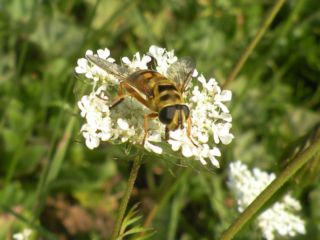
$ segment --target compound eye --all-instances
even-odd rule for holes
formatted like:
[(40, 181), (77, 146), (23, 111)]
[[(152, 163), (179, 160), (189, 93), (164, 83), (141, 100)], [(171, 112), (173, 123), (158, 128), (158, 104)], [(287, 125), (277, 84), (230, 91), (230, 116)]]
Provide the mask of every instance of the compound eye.
[(181, 105), (181, 109), (184, 113), (186, 119), (190, 118), (189, 117), (190, 111), (188, 107), (189, 106), (183, 105)]
[(176, 112), (176, 107), (174, 106), (167, 106), (169, 107), (164, 107), (159, 113), (159, 119), (162, 123), (166, 125), (172, 122), (173, 117), (174, 119), (175, 110)]

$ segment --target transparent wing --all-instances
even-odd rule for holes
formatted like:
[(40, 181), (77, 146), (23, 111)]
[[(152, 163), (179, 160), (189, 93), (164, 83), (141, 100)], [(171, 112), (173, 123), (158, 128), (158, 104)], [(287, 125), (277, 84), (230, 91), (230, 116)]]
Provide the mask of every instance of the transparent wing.
[(192, 78), (192, 74), (195, 68), (195, 61), (190, 57), (184, 57), (179, 59), (170, 66), (167, 71), (167, 78), (176, 82), (181, 92), (184, 92), (189, 83)]
[(109, 62), (106, 60), (93, 55), (85, 55), (86, 59), (90, 62), (104, 70), (109, 74), (113, 75), (117, 77), (122, 80), (126, 79), (130, 74), (130, 72), (128, 69), (128, 68), (118, 65), (114, 63)]

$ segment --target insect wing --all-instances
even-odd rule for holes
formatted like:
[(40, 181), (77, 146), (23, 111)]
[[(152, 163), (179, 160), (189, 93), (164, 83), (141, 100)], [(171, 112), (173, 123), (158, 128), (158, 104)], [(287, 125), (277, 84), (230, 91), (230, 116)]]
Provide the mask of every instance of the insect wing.
[(122, 80), (126, 79), (129, 75), (130, 73), (128, 69), (124, 67), (118, 65), (114, 63), (109, 62), (106, 60), (93, 55), (85, 55), (86, 59), (90, 62), (104, 70), (109, 74), (113, 75), (116, 77), (120, 78), (120, 80)]
[(183, 92), (184, 92), (189, 83), (192, 78), (192, 74), (195, 68), (195, 62), (192, 58), (188, 57), (184, 57), (179, 59), (170, 66), (167, 71), (167, 75), (168, 79), (172, 80), (177, 83), (178, 87), (182, 93)]

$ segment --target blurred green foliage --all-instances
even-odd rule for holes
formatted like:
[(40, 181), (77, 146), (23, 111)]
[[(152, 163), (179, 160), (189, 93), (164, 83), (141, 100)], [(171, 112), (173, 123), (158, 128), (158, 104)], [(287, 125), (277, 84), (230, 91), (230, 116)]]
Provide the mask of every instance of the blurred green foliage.
[[(82, 122), (77, 113), (76, 101), (82, 96), (84, 83), (76, 79), (73, 71), (78, 58), (82, 57), (87, 49), (110, 48), (113, 57), (129, 56), (137, 51), (144, 52), (153, 44), (175, 50), (178, 56), (191, 55), (197, 62), (197, 69), (208, 77), (215, 76), (222, 84), (237, 60), (257, 31), (274, 1), (232, 0), (164, 0), (156, 1), (74, 0), (66, 1), (52, 0), (0, 0), (0, 117), (0, 239), (9, 239), (12, 234), (26, 227), (35, 229), (34, 239), (41, 235), (46, 239), (106, 239), (110, 235), (120, 199), (124, 190), (132, 159), (129, 146), (112, 146), (105, 144), (93, 151), (86, 149), (83, 138), (79, 132)], [(229, 162), (237, 159), (269, 171), (280, 172), (282, 156), (288, 146), (319, 123), (320, 95), (320, 1), (291, 0), (287, 1), (235, 81), (228, 86), (233, 92), (232, 111), (234, 140), (232, 144), (225, 147), (221, 161), (222, 168), (213, 172), (186, 168), (146, 155), (136, 185), (131, 203), (140, 202), (139, 208), (143, 223), (152, 209), (159, 208), (151, 225), (155, 232), (151, 239), (217, 239), (237, 215), (235, 203), (226, 186), (226, 173)], [(320, 189), (319, 179), (301, 187), (293, 185), (291, 189), (303, 203), (302, 215), (306, 219), (308, 235), (296, 239), (313, 239), (320, 234)], [(262, 239), (254, 225), (250, 225), (238, 235), (238, 239)]]

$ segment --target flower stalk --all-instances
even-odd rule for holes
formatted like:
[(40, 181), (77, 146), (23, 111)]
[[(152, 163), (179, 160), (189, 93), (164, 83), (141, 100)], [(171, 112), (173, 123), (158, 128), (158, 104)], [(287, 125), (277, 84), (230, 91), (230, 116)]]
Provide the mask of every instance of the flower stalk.
[(118, 215), (114, 226), (112, 231), (111, 240), (116, 240), (119, 234), (123, 220), (127, 207), (130, 198), (138, 173), (140, 167), (141, 165), (142, 157), (139, 153), (134, 159), (132, 168), (130, 174), (125, 192), (120, 204)]
[(224, 240), (228, 240), (233, 238), (243, 227), (248, 221), (254, 217), (254, 216), (263, 206), (282, 186), (302, 167), (318, 152), (320, 151), (320, 138), (318, 138), (306, 151), (296, 157), (264, 191), (249, 205), (233, 223), (222, 235), (220, 239)]

